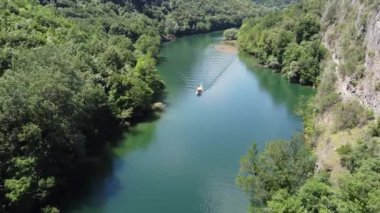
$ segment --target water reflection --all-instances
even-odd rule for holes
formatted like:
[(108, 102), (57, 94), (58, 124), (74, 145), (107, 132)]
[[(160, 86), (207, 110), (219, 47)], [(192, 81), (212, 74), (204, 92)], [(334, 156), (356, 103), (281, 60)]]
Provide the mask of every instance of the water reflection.
[[(303, 90), (300, 86), (290, 84), (278, 75), (255, 68), (251, 62), (242, 56), (232, 55), (235, 59), (231, 62), (231, 54), (218, 53), (213, 46), (221, 40), (221, 33), (213, 33), (182, 38), (170, 43), (166, 43), (161, 51), (159, 71), (167, 86), (169, 104), (161, 119), (150, 123), (142, 123), (132, 130), (117, 148), (113, 149), (114, 156), (107, 174), (96, 181), (90, 194), (79, 200), (74, 212), (88, 213), (99, 212), (128, 212), (149, 213), (153, 212), (214, 213), (246, 212), (248, 201), (236, 185), (235, 180), (241, 156), (245, 154), (254, 140), (264, 147), (266, 141), (276, 139), (289, 139), (295, 131), (302, 129), (301, 120), (293, 112), (300, 96), (311, 94), (308, 89)], [(202, 97), (195, 96), (194, 91), (184, 84), (188, 79), (200, 80), (206, 76), (217, 79)]]
[(245, 64), (247, 68), (253, 72), (259, 83), (260, 89), (266, 91), (271, 94), (271, 96), (275, 104), (279, 105), (284, 104), (290, 112), (295, 112), (299, 107), (303, 107), (305, 103), (303, 101), (306, 99), (303, 97), (309, 97), (316, 93), (313, 89), (309, 87), (304, 87), (291, 83), (285, 78), (280, 76), (280, 74), (276, 73), (272, 70), (262, 67), (258, 65), (256, 60), (253, 59), (253, 57), (245, 53), (240, 53), (239, 56), (241, 61)]

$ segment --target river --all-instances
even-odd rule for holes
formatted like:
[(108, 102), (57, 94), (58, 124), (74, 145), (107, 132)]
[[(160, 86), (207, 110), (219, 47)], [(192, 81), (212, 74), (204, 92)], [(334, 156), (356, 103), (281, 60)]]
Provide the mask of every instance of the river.
[[(160, 54), (159, 72), (167, 86), (167, 107), (160, 119), (140, 124), (133, 128), (113, 151), (114, 155), (109, 172), (93, 181), (89, 193), (79, 198), (67, 212), (84, 213), (108, 212), (113, 213), (242, 213), (247, 212), (248, 200), (234, 182), (239, 169), (239, 161), (255, 141), (258, 145), (262, 149), (268, 140), (279, 139), (288, 139), (295, 133), (302, 130), (302, 121), (295, 113), (296, 108), (301, 104), (300, 100), (302, 96), (309, 96), (313, 94), (313, 89), (291, 84), (279, 75), (257, 66), (249, 55), (218, 52), (214, 46), (222, 40), (221, 32), (184, 37), (164, 44)], [(200, 97), (195, 96), (195, 89), (201, 82), (207, 91)]]

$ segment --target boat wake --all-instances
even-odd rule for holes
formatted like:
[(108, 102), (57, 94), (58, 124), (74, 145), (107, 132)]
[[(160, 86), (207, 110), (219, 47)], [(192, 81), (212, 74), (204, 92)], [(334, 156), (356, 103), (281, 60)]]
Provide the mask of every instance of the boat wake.
[(182, 78), (186, 88), (190, 90), (190, 91), (194, 91), (200, 84), (202, 84), (204, 92), (208, 90), (213, 87), (218, 80), (223, 74), (233, 63), (236, 59), (237, 55), (214, 53), (216, 52), (206, 52), (203, 57), (199, 59), (197, 64), (192, 68), (191, 72), (187, 73), (178, 72)]

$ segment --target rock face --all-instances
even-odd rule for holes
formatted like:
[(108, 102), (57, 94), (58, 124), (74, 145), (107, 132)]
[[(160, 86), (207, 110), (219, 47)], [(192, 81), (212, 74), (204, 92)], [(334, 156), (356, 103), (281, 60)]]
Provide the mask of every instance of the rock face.
[[(324, 95), (335, 92), (340, 96), (342, 102), (347, 102), (355, 100), (373, 110), (376, 116), (380, 118), (380, 0), (328, 0), (322, 18), (322, 40), (325, 47), (329, 50), (331, 59), (326, 62), (326, 67), (322, 76), (321, 82), (328, 85), (321, 95)], [(336, 150), (343, 145), (349, 144), (352, 145), (362, 138), (364, 132), (368, 131), (365, 126), (352, 129), (335, 131), (335, 113), (333, 109), (318, 113), (315, 125), (319, 132), (315, 140), (315, 152), (318, 157), (317, 166), (317, 170), (326, 170), (331, 172), (332, 179), (336, 181), (344, 169), (341, 164), (340, 157)], [(334, 96), (334, 101), (340, 101)]]
[[(323, 41), (325, 45), (331, 52), (332, 59), (336, 64), (336, 77), (337, 75), (336, 89), (344, 101), (354, 99), (373, 110), (377, 116), (380, 116), (380, 1), (342, 0), (334, 0), (327, 6), (322, 20), (332, 20), (326, 24), (324, 34)], [(346, 41), (350, 41), (354, 43), (360, 40), (359, 49), (352, 48), (351, 53), (356, 55), (357, 51), (365, 51), (365, 58), (356, 68), (358, 71), (354, 74), (342, 75), (339, 71), (339, 66), (350, 62), (347, 58), (347, 46), (353, 45)], [(353, 38), (346, 39), (350, 33)], [(334, 14), (336, 18), (331, 18)], [(336, 7), (333, 9), (330, 7)]]
[(365, 39), (367, 43), (367, 47), (365, 67), (365, 76), (363, 80), (359, 86), (359, 88), (363, 88), (358, 95), (364, 102), (368, 106), (374, 109), (374, 110), (378, 116), (380, 113), (380, 11), (379, 6), (372, 13), (368, 21), (368, 26)]

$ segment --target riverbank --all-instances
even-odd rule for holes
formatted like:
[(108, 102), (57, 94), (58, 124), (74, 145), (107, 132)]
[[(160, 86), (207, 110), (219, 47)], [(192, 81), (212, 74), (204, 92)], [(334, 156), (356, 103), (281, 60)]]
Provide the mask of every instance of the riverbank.
[[(105, 212), (130, 212), (149, 213), (157, 211), (162, 212), (200, 213), (213, 212), (227, 213), (234, 212), (246, 212), (248, 201), (236, 184), (235, 180), (239, 169), (239, 162), (254, 140), (263, 148), (267, 140), (278, 138), (289, 139), (293, 133), (302, 129), (302, 121), (294, 112), (300, 97), (312, 95), (312, 89), (292, 84), (278, 74), (264, 71), (254, 66), (249, 56), (242, 54), (231, 54), (218, 51), (214, 46), (221, 43), (223, 38), (220, 31), (216, 33), (200, 34), (179, 38), (172, 42), (164, 43), (160, 51), (161, 62), (158, 66), (159, 74), (166, 83), (167, 90), (166, 108), (160, 119), (132, 127), (126, 137), (122, 139), (117, 147), (113, 148), (114, 155), (110, 164), (105, 165), (107, 171), (91, 183), (87, 194), (77, 198), (71, 207), (65, 212), (80, 213)], [(194, 87), (200, 82), (209, 88), (200, 98), (194, 94)]]
[(233, 54), (237, 54), (239, 51), (237, 45), (237, 41), (224, 41), (220, 43), (215, 45), (215, 49), (220, 52), (224, 53)]

